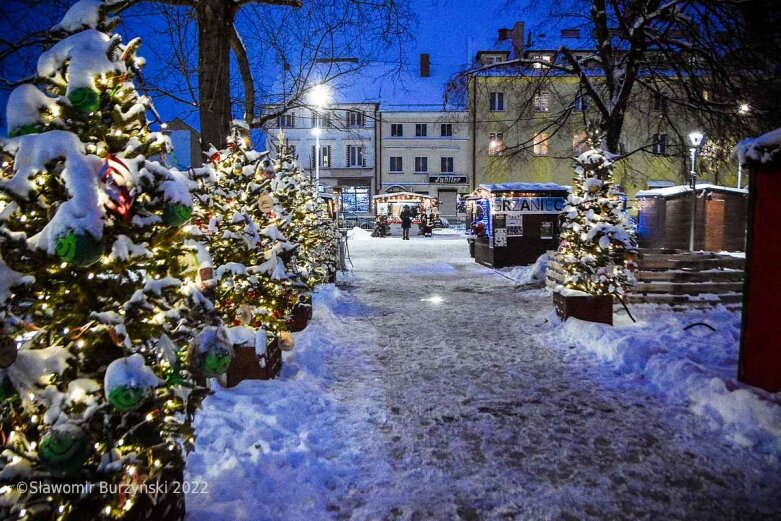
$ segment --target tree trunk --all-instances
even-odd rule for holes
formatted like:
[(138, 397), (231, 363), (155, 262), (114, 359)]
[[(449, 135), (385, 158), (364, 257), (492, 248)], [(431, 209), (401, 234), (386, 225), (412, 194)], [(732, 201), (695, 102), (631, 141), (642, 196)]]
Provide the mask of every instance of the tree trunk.
[(230, 91), (230, 38), (235, 11), (231, 2), (220, 0), (202, 0), (196, 4), (196, 14), (198, 23), (199, 39), (198, 73), (199, 85), (201, 140), (202, 147), (205, 151), (211, 143), (218, 148), (223, 148), (230, 129), (231, 114)]

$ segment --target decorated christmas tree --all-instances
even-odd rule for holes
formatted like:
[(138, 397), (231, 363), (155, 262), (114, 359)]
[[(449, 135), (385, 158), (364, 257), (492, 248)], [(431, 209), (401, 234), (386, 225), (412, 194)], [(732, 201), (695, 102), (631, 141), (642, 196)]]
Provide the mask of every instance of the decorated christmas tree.
[(286, 265), (286, 260), (295, 249), (295, 245), (288, 241), (280, 229), (286, 225), (285, 212), (269, 193), (270, 179), (270, 163), (266, 155), (252, 150), (244, 127), (235, 122), (231, 135), (227, 140), (228, 148), (219, 151), (212, 148), (207, 165), (194, 171), (204, 186), (197, 198), (195, 224), (199, 227), (213, 260), (214, 268), (207, 283), (217, 308), (226, 324), (230, 325), (229, 333), (235, 347), (251, 347), (261, 357), (260, 362), (264, 367), (271, 355), (265, 351), (270, 342), (282, 340), (282, 348), (292, 347), (287, 325), (286, 303), (293, 290), (294, 280)]
[(290, 222), (287, 228), (287, 235), (289, 239), (299, 245), (296, 255), (294, 266), (301, 279), (311, 288), (318, 284), (330, 281), (337, 268), (338, 255), (335, 224), (328, 214), (325, 202), (319, 197), (318, 188), (314, 179), (300, 168), (291, 148), (287, 144), (285, 137), (281, 135), (274, 164), (276, 175), (273, 185), (275, 195), (290, 214)]
[(613, 179), (613, 163), (599, 148), (599, 137), (593, 132), (589, 132), (590, 148), (576, 159), (574, 185), (564, 210), (564, 221), (561, 228), (561, 241), (556, 256), (557, 262), (563, 267), (565, 274), (564, 287), (585, 292), (590, 295), (613, 295), (622, 300), (626, 290), (634, 284), (633, 265), (628, 255), (635, 247), (634, 235), (627, 223)]
[[(109, 34), (116, 22), (98, 0), (80, 0), (52, 30), (53, 45), (39, 57), (35, 84), (23, 84), (10, 94), (8, 108), (9, 139), (0, 140), (0, 256), (0, 380), (2, 384), (0, 476), (0, 517), (26, 520), (163, 518), (155, 509), (165, 505), (173, 517), (182, 512), (181, 497), (155, 504), (152, 489), (129, 488), (182, 476), (184, 450), (192, 443), (191, 417), (205, 390), (194, 382), (223, 372), (231, 358), (231, 346), (210, 301), (202, 294), (196, 266), (209, 266), (209, 256), (185, 225), (192, 212), (191, 180), (153, 160), (169, 151), (168, 139), (151, 129), (146, 113), (154, 111), (149, 98), (138, 94), (134, 82), (144, 61), (136, 55), (139, 39), (123, 44), (119, 36)], [(38, 484), (81, 483), (81, 488), (22, 487), (20, 483), (34, 481)]]

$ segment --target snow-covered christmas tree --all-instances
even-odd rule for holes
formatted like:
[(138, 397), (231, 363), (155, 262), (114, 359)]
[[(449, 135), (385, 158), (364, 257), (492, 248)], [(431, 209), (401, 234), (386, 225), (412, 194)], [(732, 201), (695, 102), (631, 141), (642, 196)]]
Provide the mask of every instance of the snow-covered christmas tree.
[(589, 149), (576, 159), (574, 185), (564, 210), (564, 222), (561, 228), (561, 241), (556, 256), (557, 262), (563, 267), (565, 274), (564, 287), (585, 292), (590, 295), (613, 295), (622, 300), (626, 290), (634, 284), (633, 264), (628, 255), (636, 247), (633, 234), (626, 220), (616, 188), (613, 182), (613, 163), (599, 147), (599, 137), (595, 132), (589, 131)]
[[(23, 84), (10, 94), (8, 108), (9, 139), (0, 140), (0, 253), (0, 333), (2, 397), (0, 420), (4, 444), (0, 459), (0, 517), (20, 520), (159, 518), (150, 490), (126, 488), (181, 476), (185, 447), (192, 443), (191, 415), (206, 391), (194, 381), (224, 372), (231, 357), (231, 346), (210, 301), (203, 295), (195, 266), (209, 266), (209, 257), (203, 246), (189, 234), (193, 183), (183, 174), (171, 171), (151, 158), (165, 155), (170, 143), (161, 133), (151, 131), (146, 112), (153, 111), (150, 99), (137, 93), (134, 82), (144, 61), (136, 55), (139, 39), (123, 44), (119, 35), (110, 34), (116, 23), (100, 0), (79, 0), (51, 32), (56, 43), (39, 57), (35, 84)], [(93, 487), (56, 491), (18, 485), (27, 479), (42, 483), (85, 482)], [(182, 504), (169, 504), (174, 515)]]
[(228, 148), (221, 150), (211, 149), (207, 165), (194, 171), (205, 187), (197, 197), (196, 213), (194, 221), (203, 234), (215, 266), (211, 279), (207, 284), (211, 289), (213, 299), (225, 322), (231, 326), (229, 332), (235, 346), (249, 346), (256, 350), (262, 364), (267, 364), (265, 348), (271, 342), (284, 338), (284, 346), (288, 347), (291, 339), (287, 333), (285, 302), (293, 290), (294, 280), (286, 265), (286, 259), (295, 248), (279, 228), (285, 226), (284, 211), (269, 192), (271, 172), (268, 156), (251, 149), (246, 129), (238, 122), (234, 122), (232, 133), (227, 140)]
[(299, 245), (295, 259), (295, 269), (305, 283), (311, 288), (321, 283), (328, 282), (336, 272), (338, 259), (335, 224), (328, 214), (325, 202), (319, 197), (318, 188), (314, 179), (300, 168), (291, 148), (287, 144), (285, 137), (281, 134), (274, 164), (276, 175), (274, 182), (274, 193), (282, 205), (290, 212), (290, 223), (286, 231), (289, 239)]

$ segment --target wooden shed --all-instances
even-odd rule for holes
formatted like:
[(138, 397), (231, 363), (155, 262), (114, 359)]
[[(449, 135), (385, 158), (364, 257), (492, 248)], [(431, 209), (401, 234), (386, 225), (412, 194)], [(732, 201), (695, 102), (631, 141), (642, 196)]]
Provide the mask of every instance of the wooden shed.
[[(695, 239), (694, 244), (695, 250), (712, 251), (745, 251), (748, 201), (748, 190), (706, 184), (696, 184)], [(680, 185), (638, 192), (638, 239), (640, 248), (689, 249), (692, 198), (690, 186)]]

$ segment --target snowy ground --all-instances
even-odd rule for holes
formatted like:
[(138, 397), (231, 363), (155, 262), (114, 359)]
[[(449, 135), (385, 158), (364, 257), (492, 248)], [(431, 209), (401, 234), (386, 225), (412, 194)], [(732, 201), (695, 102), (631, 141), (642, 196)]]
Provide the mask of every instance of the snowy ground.
[[(723, 385), (734, 372), (734, 314), (699, 317), (718, 320), (719, 333), (690, 330), (698, 339), (699, 351), (680, 357), (671, 346), (692, 344), (680, 330), (685, 320), (658, 309), (639, 309), (640, 325), (621, 324), (612, 331), (576, 322), (558, 323), (551, 313), (550, 297), (541, 289), (518, 288), (507, 277), (473, 263), (464, 240), (384, 238), (351, 241), (355, 273), (337, 288), (327, 286), (316, 296), (314, 321), (297, 336), (297, 348), (287, 359), (281, 380), (245, 383), (210, 397), (198, 418), (198, 447), (188, 460), (188, 479), (208, 482), (208, 494), (188, 495), (189, 520), (272, 520), (629, 519), (781, 519), (781, 475), (778, 461), (777, 396), (762, 396), (731, 383), (726, 390), (706, 387), (698, 396), (690, 396), (691, 385), (652, 377), (652, 370), (685, 358), (700, 369), (682, 368), (680, 374), (707, 383), (711, 370)], [(720, 423), (735, 404), (758, 407), (758, 416), (769, 421), (754, 432), (745, 432), (745, 414)], [(643, 340), (630, 358), (619, 355), (631, 334)], [(702, 410), (696, 404), (729, 403), (723, 411)], [(664, 326), (671, 334), (655, 344), (651, 341)], [(733, 389), (749, 394), (730, 404)], [(719, 362), (708, 364), (710, 344)]]

